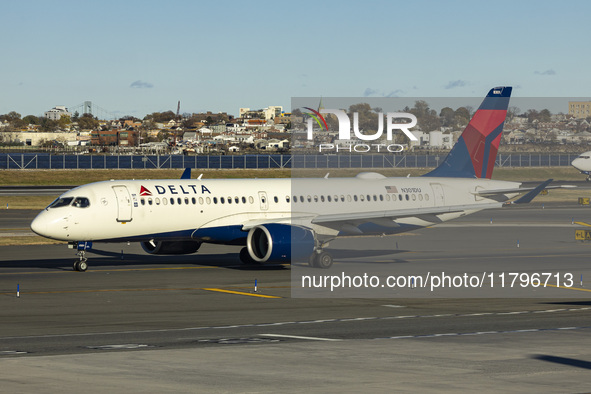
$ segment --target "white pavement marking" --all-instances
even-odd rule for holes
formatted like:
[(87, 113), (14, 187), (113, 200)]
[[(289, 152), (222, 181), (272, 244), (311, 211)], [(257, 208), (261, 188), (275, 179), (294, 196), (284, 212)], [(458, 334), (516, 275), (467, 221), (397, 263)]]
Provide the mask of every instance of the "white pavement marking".
[(300, 339), (304, 340), (323, 341), (342, 341), (342, 339), (324, 338), (317, 337), (301, 336), (290, 335), (272, 334), (258, 334), (261, 336), (275, 337), (284, 338)]
[(106, 345), (92, 346), (88, 346), (86, 347), (90, 349), (107, 350), (115, 350), (130, 349), (134, 349), (150, 347), (150, 345), (144, 344), (121, 344), (119, 345)]
[(523, 333), (531, 333), (552, 331), (565, 330), (587, 330), (591, 329), (591, 327), (587, 326), (581, 327), (564, 327), (552, 328), (530, 329), (507, 330), (491, 331), (484, 331), (459, 333), (446, 333), (434, 334), (412, 335), (386, 337), (374, 338), (374, 340), (395, 339), (414, 339), (433, 338), (445, 336), (466, 336), (489, 335), (507, 334), (516, 333), (516, 334)]
[[(282, 326), (305, 324), (319, 324), (341, 322), (355, 322), (379, 320), (415, 319), (445, 317), (468, 317), (484, 315), (489, 316), (502, 315), (508, 312), (490, 312), (479, 314), (472, 313), (468, 314), (446, 314), (424, 315), (408, 315), (373, 317), (364, 317), (316, 320), (306, 321), (295, 321), (253, 324), (243, 324), (223, 326), (208, 326), (177, 328), (161, 329), (135, 330), (102, 332), (82, 333), (58, 334), (35, 335), (29, 336), (16, 336), (0, 338), (0, 342), (14, 339), (51, 338), (74, 337), (86, 337), (91, 336), (152, 333), (173, 332), (182, 332), (197, 331), (217, 329), (250, 328), (274, 326)], [(523, 311), (520, 313), (549, 313), (572, 312), (583, 312), (591, 310), (591, 307), (582, 307), (580, 308), (571, 308), (544, 310), (539, 310)]]

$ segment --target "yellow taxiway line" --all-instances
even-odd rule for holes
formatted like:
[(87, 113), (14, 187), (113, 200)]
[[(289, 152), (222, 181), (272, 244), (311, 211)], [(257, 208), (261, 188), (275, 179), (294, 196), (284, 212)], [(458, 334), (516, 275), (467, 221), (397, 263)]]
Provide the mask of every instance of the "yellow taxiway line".
[[(208, 269), (216, 269), (221, 267), (209, 266), (200, 266), (198, 267), (165, 267), (143, 268), (125, 268), (103, 269), (92, 269), (87, 273), (95, 273), (110, 272), (114, 273), (119, 272), (142, 271), (153, 271), (176, 270), (185, 270)], [(42, 271), (20, 272), (6, 272), (0, 273), (0, 276), (21, 275), (57, 274), (88, 274), (74, 271), (70, 269), (59, 269), (61, 270), (49, 271)]]
[(585, 289), (573, 287), (559, 286), (548, 284), (545, 286), (551, 287), (564, 289), (569, 290), (574, 290), (578, 291), (591, 292), (591, 289)]
[(281, 298), (283, 297), (259, 294), (235, 291), (216, 288), (203, 288), (202, 290), (217, 292), (227, 293), (232, 294), (249, 296), (265, 298)]
[[(192, 291), (201, 290), (227, 293), (231, 294), (251, 296), (263, 298), (282, 298), (284, 297), (235, 291), (215, 288), (135, 288), (131, 289), (92, 289), (70, 290), (27, 291), (20, 291), (21, 295), (58, 294), (83, 293), (102, 293), (125, 292), (148, 292), (177, 291)], [(14, 294), (14, 292), (0, 292), (0, 295), (9, 295)]]

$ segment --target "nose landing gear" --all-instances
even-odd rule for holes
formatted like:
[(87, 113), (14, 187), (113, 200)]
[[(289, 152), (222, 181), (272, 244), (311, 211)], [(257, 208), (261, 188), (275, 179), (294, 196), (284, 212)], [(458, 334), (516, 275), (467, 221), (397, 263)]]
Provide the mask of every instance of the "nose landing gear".
[(68, 248), (72, 249), (76, 249), (77, 251), (78, 260), (74, 261), (73, 266), (74, 271), (84, 272), (88, 269), (87, 258), (85, 254), (86, 250), (90, 250), (92, 247), (92, 242), (88, 241), (73, 241), (68, 243)]
[(84, 272), (87, 270), (88, 266), (87, 262), (87, 258), (85, 255), (85, 250), (82, 250), (78, 251), (77, 256), (80, 258), (74, 262), (73, 266), (73, 270), (75, 271)]

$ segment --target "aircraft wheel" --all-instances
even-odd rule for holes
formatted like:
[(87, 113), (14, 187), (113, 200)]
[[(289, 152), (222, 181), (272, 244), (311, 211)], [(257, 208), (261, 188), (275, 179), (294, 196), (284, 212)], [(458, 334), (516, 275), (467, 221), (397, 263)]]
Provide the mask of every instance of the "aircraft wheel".
[(322, 252), (316, 256), (314, 260), (315, 260), (315, 267), (323, 269), (327, 269), (331, 267), (333, 263), (333, 257), (327, 252)]
[(78, 260), (74, 262), (73, 266), (73, 270), (75, 271), (84, 272), (88, 269), (88, 265), (86, 261), (85, 260), (79, 261), (81, 260)]

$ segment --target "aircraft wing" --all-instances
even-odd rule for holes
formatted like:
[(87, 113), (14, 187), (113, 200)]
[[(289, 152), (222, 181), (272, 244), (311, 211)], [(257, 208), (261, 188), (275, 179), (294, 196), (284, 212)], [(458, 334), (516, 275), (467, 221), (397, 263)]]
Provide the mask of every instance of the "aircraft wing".
[(469, 210), (478, 210), (496, 208), (501, 208), (504, 204), (500, 202), (488, 203), (449, 206), (406, 209), (388, 210), (384, 211), (364, 212), (354, 212), (334, 214), (329, 214), (316, 216), (312, 221), (313, 224), (326, 225), (333, 223), (337, 224), (350, 221), (363, 222), (370, 222), (381, 219), (388, 219), (393, 221), (397, 219), (408, 217), (428, 217), (432, 219), (439, 214), (458, 212)]
[(261, 225), (272, 223), (281, 224), (288, 224), (286, 225), (309, 223), (316, 215), (306, 214), (301, 215), (295, 214), (289, 214), (291, 215), (272, 218), (253, 219), (242, 223), (242, 230), (247, 231), (254, 227)]
[[(457, 212), (498, 208), (502, 207), (508, 203), (500, 201), (498, 202), (487, 202), (472, 204), (406, 209), (400, 209), (364, 212), (346, 212), (334, 214), (325, 214), (315, 215), (305, 214), (250, 220), (244, 223), (242, 229), (248, 230), (256, 226), (271, 223), (306, 225), (310, 223), (314, 225), (318, 225), (336, 229), (346, 229), (355, 231), (355, 226), (364, 223), (373, 223), (390, 227), (398, 227), (396, 220), (409, 217), (414, 217), (435, 223), (441, 221), (438, 215)], [(548, 186), (552, 178), (535, 187), (481, 190), (473, 194), (492, 196), (499, 194), (506, 194), (528, 192), (511, 203), (515, 204), (528, 203), (544, 189), (576, 187), (570, 185)]]

